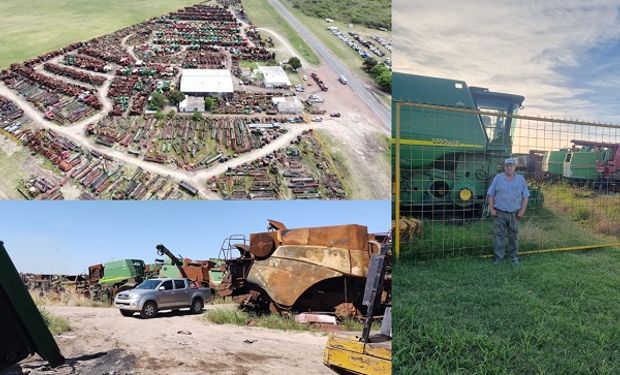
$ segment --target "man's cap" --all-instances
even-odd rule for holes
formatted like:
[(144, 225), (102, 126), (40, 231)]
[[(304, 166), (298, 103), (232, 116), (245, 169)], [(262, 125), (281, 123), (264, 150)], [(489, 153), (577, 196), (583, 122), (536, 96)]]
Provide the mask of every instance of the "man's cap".
[(513, 158), (506, 158), (504, 161), (504, 165), (512, 164), (514, 165), (515, 163)]

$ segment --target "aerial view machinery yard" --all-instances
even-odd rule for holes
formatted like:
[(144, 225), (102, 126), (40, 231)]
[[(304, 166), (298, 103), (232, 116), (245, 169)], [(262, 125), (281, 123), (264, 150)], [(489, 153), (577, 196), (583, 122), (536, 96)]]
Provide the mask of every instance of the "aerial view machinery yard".
[[(254, 23), (245, 1), (207, 1), (186, 7), (104, 35), (71, 44), (24, 61), (13, 61), (0, 72), (0, 169), (7, 176), (0, 185), (0, 197), (6, 199), (376, 199), (389, 196), (389, 111), (373, 82), (354, 73), (317, 38), (307, 40), (320, 56), (307, 59), (293, 47), (288, 38), (273, 30)], [(389, 70), (390, 41), (383, 36), (364, 39), (351, 30), (360, 58), (364, 53), (381, 59), (379, 75)], [(273, 8), (282, 13), (301, 36), (310, 32), (288, 10), (275, 2)]]

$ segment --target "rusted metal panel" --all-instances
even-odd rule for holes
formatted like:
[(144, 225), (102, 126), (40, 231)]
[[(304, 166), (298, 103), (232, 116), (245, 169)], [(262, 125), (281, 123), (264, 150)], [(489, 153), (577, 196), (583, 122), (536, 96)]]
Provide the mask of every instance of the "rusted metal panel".
[(295, 260), (277, 258), (272, 256), (266, 260), (255, 262), (247, 278), (250, 283), (261, 286), (274, 302), (284, 306), (293, 306), (299, 297), (308, 289), (319, 282), (330, 278), (341, 277), (342, 273), (331, 269)]
[(285, 245), (309, 245), (361, 250), (368, 250), (368, 241), (369, 239), (367, 227), (361, 225), (352, 224), (348, 225), (344, 225), (284, 230), (277, 231), (278, 237), (278, 244)]
[(299, 297), (312, 286), (326, 279), (344, 276), (350, 276), (365, 277), (368, 270), (369, 256), (366, 251), (318, 246), (279, 246), (269, 258), (255, 261), (247, 277), (248, 281), (262, 287), (276, 303), (286, 306), (292, 306)]

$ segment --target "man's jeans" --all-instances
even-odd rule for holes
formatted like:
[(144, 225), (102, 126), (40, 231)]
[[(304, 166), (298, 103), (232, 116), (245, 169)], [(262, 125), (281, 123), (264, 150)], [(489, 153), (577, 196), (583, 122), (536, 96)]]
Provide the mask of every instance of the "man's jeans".
[(498, 216), (493, 218), (494, 224), (495, 248), (495, 259), (500, 260), (504, 258), (505, 250), (505, 238), (507, 232), (508, 234), (508, 239), (509, 255), (511, 260), (517, 260), (518, 240), (518, 229), (519, 223), (516, 217), (517, 213), (509, 213), (496, 210)]

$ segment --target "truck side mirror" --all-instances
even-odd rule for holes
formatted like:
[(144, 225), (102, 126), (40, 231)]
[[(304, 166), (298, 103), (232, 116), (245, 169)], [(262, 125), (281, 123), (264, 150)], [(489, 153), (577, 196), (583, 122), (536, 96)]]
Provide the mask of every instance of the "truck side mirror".
[(161, 286), (157, 289), (161, 291), (166, 290), (164, 286)]

